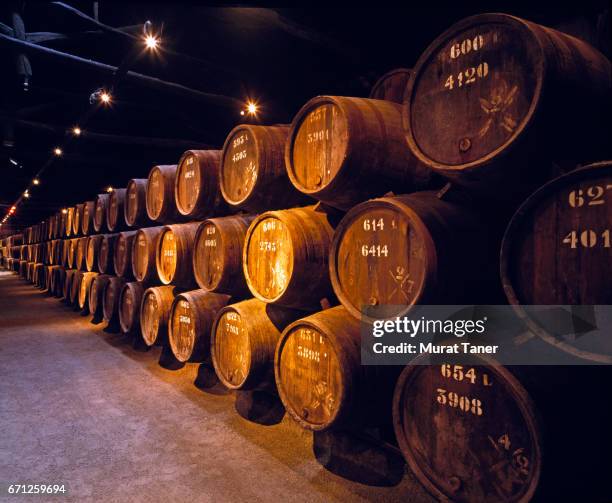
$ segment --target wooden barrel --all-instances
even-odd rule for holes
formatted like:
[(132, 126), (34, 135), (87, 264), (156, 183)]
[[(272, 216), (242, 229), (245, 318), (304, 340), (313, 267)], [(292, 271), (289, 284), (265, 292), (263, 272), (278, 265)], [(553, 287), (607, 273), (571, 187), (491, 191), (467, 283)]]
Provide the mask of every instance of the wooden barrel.
[(255, 217), (248, 215), (238, 215), (234, 216), (208, 219), (199, 226), (195, 239), (193, 258), (193, 272), (199, 287), (207, 291), (230, 294), (234, 296), (241, 297), (247, 294), (248, 290), (242, 267), (242, 251), (248, 227)]
[(185, 224), (168, 225), (164, 227), (157, 241), (156, 262), (157, 273), (160, 281), (164, 284), (172, 284), (187, 289), (196, 287), (196, 283), (193, 274), (192, 259), (195, 235), (200, 223), (189, 223)]
[(274, 364), (276, 384), (282, 401), (290, 415), (304, 428), (317, 431), (349, 425), (375, 424), (385, 418), (391, 407), (393, 367), (380, 371), (377, 367), (361, 364), (360, 341), (360, 322), (349, 314), (342, 306), (319, 312), (294, 322), (284, 329), (276, 348)]
[(130, 280), (133, 277), (131, 260), (132, 256), (132, 247), (137, 231), (126, 231), (119, 233), (114, 250), (114, 270), (116, 275)]
[(93, 228), (96, 233), (102, 232), (105, 224), (106, 218), (107, 208), (109, 201), (110, 197), (108, 193), (103, 193), (96, 196), (94, 208), (93, 221)]
[(403, 112), (403, 121), (410, 149), (420, 161), (441, 175), (498, 199), (514, 196), (520, 189), (527, 190), (549, 176), (550, 160), (573, 167), (578, 162), (604, 158), (602, 152), (609, 153), (608, 127), (610, 114), (611, 68), (608, 59), (583, 41), (563, 33), (505, 14), (485, 14), (467, 18), (454, 25), (434, 41), (418, 60), (408, 87)]
[(247, 232), (243, 252), (243, 271), (249, 288), (254, 296), (265, 302), (272, 302), (289, 307), (314, 307), (319, 305), (321, 299), (330, 297), (332, 293), (329, 279), (328, 264), (329, 250), (334, 232), (325, 213), (310, 207), (262, 213), (252, 222)]
[(73, 276), (78, 272), (74, 269), (67, 269), (65, 272), (63, 287), (62, 297), (65, 303), (70, 303), (71, 294), (70, 290), (73, 282)]
[(149, 219), (159, 223), (170, 223), (178, 221), (184, 218), (178, 212), (175, 202), (175, 180), (177, 169), (177, 165), (159, 165), (152, 168), (149, 174), (146, 189), (146, 209)]
[(72, 225), (72, 235), (75, 236), (82, 234), (82, 227), (81, 223), (83, 218), (84, 204), (77, 204), (74, 211)]
[(118, 321), (118, 317), (119, 297), (122, 289), (126, 281), (122, 278), (114, 276), (110, 276), (107, 284), (104, 290), (102, 311), (103, 315), (103, 320), (109, 324), (107, 325), (115, 325)]
[(138, 230), (132, 244), (132, 254), (131, 261), (134, 278), (138, 281), (145, 283), (159, 282), (156, 265), (156, 258), (157, 244), (159, 236), (163, 230), (162, 226), (155, 227), (143, 228)]
[(104, 274), (99, 274), (94, 277), (89, 292), (89, 311), (93, 316), (94, 320), (98, 318), (102, 317), (104, 293), (107, 285), (110, 280), (111, 276)]
[(80, 286), (83, 278), (84, 272), (79, 270), (75, 270), (75, 273), (71, 277), (70, 295), (69, 300), (69, 304), (74, 306), (78, 306), (80, 291)]
[(333, 96), (319, 96), (306, 103), (294, 118), (287, 143), (285, 160), (289, 177), (298, 190), (329, 205), (342, 209), (347, 209), (362, 201), (385, 194), (392, 190), (401, 193), (422, 189), (430, 183), (431, 171), (418, 162), (406, 147), (401, 118), (401, 105), (387, 101)]
[(608, 337), (580, 337), (571, 342), (556, 336), (547, 329), (547, 320), (538, 318), (537, 313), (525, 311), (521, 305), (612, 305), (612, 289), (610, 285), (612, 270), (612, 162), (608, 161), (588, 166), (553, 180), (534, 193), (516, 212), (505, 234), (501, 255), (501, 272), (503, 286), (508, 299), (530, 330), (557, 347), (582, 358), (601, 363), (612, 363), (612, 339)]
[(172, 306), (175, 296), (175, 287), (171, 286), (158, 286), (148, 288), (143, 294), (140, 311), (140, 320), (141, 334), (144, 341), (148, 346), (159, 345), (165, 345), (167, 342), (167, 328)]
[(501, 238), (500, 231), (473, 209), (443, 200), (434, 192), (421, 192), (402, 196), (381, 198), (362, 203), (348, 212), (337, 227), (330, 253), (330, 273), (332, 285), (339, 300), (354, 317), (368, 319), (403, 315), (415, 304), (470, 304), (475, 303), (496, 304), (500, 293), (496, 259)]
[(120, 294), (119, 303), (119, 322), (121, 330), (124, 334), (139, 332), (140, 320), (140, 310), (142, 298), (144, 291), (142, 284), (138, 282), (129, 282), (124, 284)]
[(220, 310), (214, 322), (211, 332), (211, 349), (213, 362), (216, 373), (223, 384), (230, 389), (252, 389), (264, 383), (274, 382), (273, 366), (275, 349), (282, 332), (287, 325), (304, 315), (303, 311), (265, 303), (257, 299), (251, 299), (226, 306)]
[(24, 279), (26, 279), (27, 275), (27, 261), (25, 260), (19, 260), (19, 276)]
[(97, 272), (84, 272), (81, 279), (78, 297), (78, 302), (79, 308), (85, 312), (89, 313), (90, 309), (89, 305), (90, 291), (93, 283), (98, 274)]
[(93, 217), (95, 213), (95, 201), (88, 201), (84, 203), (83, 213), (81, 223), (81, 230), (83, 235), (90, 235), (93, 231)]
[(78, 243), (78, 238), (74, 238), (69, 240), (68, 250), (67, 263), (67, 267), (72, 269), (72, 267), (76, 269), (75, 265), (77, 257)]
[(181, 362), (198, 362), (210, 358), (210, 335), (213, 322), (218, 311), (227, 304), (230, 298), (228, 295), (206, 292), (202, 290), (194, 290), (177, 295), (172, 305), (168, 329), (169, 345), (176, 359)]
[(87, 271), (91, 272), (98, 271), (98, 260), (100, 247), (103, 239), (103, 235), (94, 235), (87, 238), (86, 254), (86, 258), (85, 262)]
[(146, 207), (146, 195), (147, 179), (131, 179), (127, 185), (124, 206), (124, 217), (126, 224), (130, 227), (140, 227), (148, 224), (150, 221), (147, 214)]
[(44, 264), (40, 263), (35, 263), (33, 269), (32, 281), (35, 286), (39, 288), (45, 288), (45, 283)]
[(73, 235), (73, 221), (74, 217), (75, 209), (74, 207), (68, 207), (64, 224), (65, 225), (64, 230), (64, 236), (68, 237), (72, 237)]
[(118, 232), (126, 227), (124, 215), (124, 206), (127, 189), (123, 188), (118, 189), (114, 189), (111, 193), (108, 201), (106, 219), (106, 225), (109, 232)]
[(221, 195), (219, 184), (219, 168), (221, 156), (221, 151), (213, 150), (188, 150), (182, 155), (178, 165), (175, 182), (175, 196), (176, 206), (180, 214), (191, 219), (198, 219), (225, 214), (230, 211)]
[(107, 234), (102, 237), (100, 245), (98, 257), (98, 269), (101, 274), (108, 274), (114, 272), (114, 255), (115, 245), (119, 234)]
[(87, 270), (86, 269), (87, 246), (88, 238), (86, 237), (80, 237), (82, 238), (77, 238), (77, 242), (76, 253), (75, 257), (74, 268), (83, 271)]
[(56, 265), (51, 268), (50, 286), (49, 284), (51, 294), (56, 297), (61, 297), (63, 293), (63, 287), (66, 273), (64, 267)]
[[(610, 368), (602, 366), (530, 366), (509, 368), (474, 356), (473, 364), (429, 363), (421, 357), (405, 369), (398, 381), (393, 402), (394, 427), (400, 448), (417, 479), (440, 501), (466, 502), (495, 501), (522, 503), (532, 501), (607, 501), (610, 497), (608, 478), (612, 465), (608, 455), (611, 442), (609, 436), (600, 434), (610, 424), (611, 408), (609, 402), (599, 403), (596, 392), (602, 393), (599, 383), (609, 379)], [(567, 463), (567, 459), (581, 459), (580, 463)], [(583, 414), (590, 408), (593, 414)], [(592, 441), (599, 446), (594, 450)]]
[(370, 93), (369, 98), (374, 99), (389, 101), (399, 104), (403, 104), (408, 82), (412, 71), (404, 68), (400, 68), (389, 71), (378, 79), (372, 88)]
[(222, 196), (230, 206), (254, 212), (272, 209), (280, 209), (308, 203), (308, 199), (294, 189), (287, 176), (284, 158), (284, 149), (289, 129), (288, 125), (267, 126), (248, 125), (244, 124), (236, 127), (230, 132), (225, 142), (221, 161), (220, 184)]

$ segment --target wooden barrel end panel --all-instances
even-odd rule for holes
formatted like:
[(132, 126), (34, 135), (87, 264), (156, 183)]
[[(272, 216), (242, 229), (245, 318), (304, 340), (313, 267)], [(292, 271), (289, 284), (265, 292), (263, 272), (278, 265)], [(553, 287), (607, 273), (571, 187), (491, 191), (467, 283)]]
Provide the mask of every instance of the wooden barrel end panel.
[(106, 210), (107, 211), (106, 218), (106, 224), (109, 232), (116, 232), (121, 230), (125, 227), (124, 212), (124, 208), (126, 193), (127, 189), (123, 188), (115, 189), (111, 192)]
[(122, 287), (125, 283), (124, 279), (113, 276), (111, 276), (104, 289), (103, 298), (103, 307), (102, 309), (104, 321), (110, 325), (118, 321), (118, 315), (119, 299)]
[(172, 284), (183, 288), (190, 289), (196, 286), (195, 279), (193, 273), (193, 251), (195, 236), (200, 223), (183, 224), (169, 225), (164, 227), (157, 240), (156, 263), (156, 267), (159, 279), (165, 285)]
[(120, 297), (118, 302), (119, 320), (120, 326), (123, 333), (132, 333), (139, 329), (140, 317), (140, 310), (142, 298), (144, 290), (141, 284), (137, 282), (129, 282), (124, 285), (120, 293)]
[(127, 183), (124, 205), (124, 216), (125, 222), (128, 227), (135, 227), (143, 225), (148, 222), (148, 217), (146, 209), (146, 193), (147, 179), (132, 179)]
[(104, 226), (106, 222), (107, 208), (109, 201), (109, 194), (105, 193), (106, 194), (98, 194), (95, 200), (93, 219), (93, 228), (96, 233), (102, 232)]
[(183, 218), (177, 211), (175, 201), (175, 192), (174, 190), (177, 165), (161, 165), (153, 167), (149, 175), (146, 188), (146, 211), (149, 219), (156, 222), (163, 223), (179, 220)]
[(164, 227), (150, 227), (138, 230), (132, 245), (131, 257), (132, 271), (135, 279), (141, 282), (150, 283), (157, 280), (156, 260), (156, 254), (158, 243), (158, 239)]
[(372, 88), (370, 93), (369, 98), (390, 101), (399, 104), (403, 104), (409, 79), (412, 72), (410, 69), (400, 68), (388, 72), (378, 79)]
[(119, 233), (119, 234), (115, 243), (114, 252), (114, 271), (117, 276), (127, 279), (131, 279), (133, 275), (132, 264), (131, 264), (133, 244), (137, 231), (127, 231)]
[(167, 329), (173, 302), (175, 297), (174, 292), (174, 287), (171, 286), (149, 287), (143, 294), (140, 311), (140, 320), (141, 334), (144, 341), (148, 346), (163, 345), (167, 344)]

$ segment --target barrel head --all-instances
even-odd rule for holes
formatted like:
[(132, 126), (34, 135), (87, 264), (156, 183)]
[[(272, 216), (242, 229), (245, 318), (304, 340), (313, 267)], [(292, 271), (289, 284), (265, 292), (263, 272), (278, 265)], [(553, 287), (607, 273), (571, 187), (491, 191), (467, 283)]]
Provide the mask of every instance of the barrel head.
[(198, 235), (196, 239), (194, 254), (194, 268), (197, 269), (196, 276), (200, 287), (209, 291), (213, 291), (219, 284), (223, 275), (223, 265), (225, 261), (223, 242), (223, 238), (221, 234), (214, 223), (209, 222), (202, 225), (202, 228), (198, 231)]
[(171, 283), (175, 275), (177, 263), (177, 242), (174, 234), (172, 230), (166, 229), (161, 235), (159, 242), (159, 247), (157, 257), (157, 268), (159, 277), (163, 284), (167, 284)]
[(176, 202), (179, 212), (184, 215), (191, 215), (195, 208), (200, 194), (201, 178), (200, 170), (198, 164), (198, 158), (191, 152), (186, 152), (180, 160), (177, 170), (176, 191)]
[(258, 151), (255, 138), (248, 129), (238, 128), (226, 139), (223, 155), (221, 169), (221, 186), (223, 195), (227, 202), (233, 205), (238, 205), (249, 197), (257, 181), (259, 165)]
[(192, 356), (195, 346), (197, 334), (196, 333), (196, 316), (189, 302), (183, 298), (177, 298), (174, 304), (170, 319), (169, 334), (169, 340), (172, 351), (176, 358), (181, 362), (187, 362)]
[(249, 375), (250, 370), (251, 352), (248, 325), (248, 320), (243, 319), (240, 313), (233, 309), (228, 308), (219, 317), (214, 327), (213, 359), (217, 373), (226, 386), (236, 389), (240, 388), (245, 382)]

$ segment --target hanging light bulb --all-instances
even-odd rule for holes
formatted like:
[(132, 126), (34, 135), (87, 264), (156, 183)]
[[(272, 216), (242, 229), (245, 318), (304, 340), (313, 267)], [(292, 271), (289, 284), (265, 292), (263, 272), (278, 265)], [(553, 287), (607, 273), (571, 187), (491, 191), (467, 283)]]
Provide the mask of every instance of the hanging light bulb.
[(79, 126), (75, 126), (72, 130), (73, 135), (78, 137), (79, 136), (81, 135), (82, 131)]
[(63, 153), (62, 149), (59, 147), (55, 147), (53, 151), (56, 156), (60, 157)]
[(38, 185), (40, 184), (40, 180), (38, 178), (34, 178), (36, 179), (33, 179), (33, 185)]

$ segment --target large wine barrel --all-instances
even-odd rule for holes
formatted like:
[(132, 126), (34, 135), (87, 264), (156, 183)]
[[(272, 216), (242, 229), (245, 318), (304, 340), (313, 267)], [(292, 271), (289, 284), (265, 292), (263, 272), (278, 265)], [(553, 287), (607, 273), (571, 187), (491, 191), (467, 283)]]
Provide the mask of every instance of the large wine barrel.
[(68, 206), (64, 224), (65, 225), (63, 233), (65, 237), (71, 237), (73, 234), (73, 223), (75, 208), (73, 207), (69, 207)]
[(242, 267), (242, 251), (248, 227), (255, 217), (248, 215), (238, 215), (234, 216), (208, 219), (201, 224), (196, 233), (193, 256), (193, 272), (199, 287), (205, 290), (228, 294), (239, 297), (243, 296), (249, 291), (247, 286)]
[(553, 180), (534, 193), (516, 212), (505, 234), (501, 255), (501, 275), (506, 296), (518, 314), (532, 331), (557, 347), (582, 358), (602, 363), (612, 363), (612, 337), (580, 337), (570, 341), (559, 337), (546, 328), (547, 320), (538, 318), (537, 314), (523, 309), (521, 305), (612, 305), (612, 289), (610, 280), (612, 273), (612, 162), (608, 161), (588, 166)]
[(137, 231), (126, 231), (119, 233), (114, 250), (114, 270), (116, 275), (130, 280), (133, 277), (131, 260), (132, 256), (132, 248), (134, 239), (136, 235)]
[(63, 292), (62, 298), (65, 303), (70, 303), (71, 295), (71, 289), (73, 281), (73, 276), (78, 272), (74, 269), (66, 269), (63, 286)]
[(163, 229), (162, 225), (157, 227), (152, 227), (139, 229), (133, 241), (132, 248), (132, 255), (131, 259), (133, 275), (136, 280), (145, 283), (151, 283), (159, 281), (156, 265), (156, 255), (158, 239)]
[(55, 297), (61, 297), (63, 293), (63, 287), (66, 273), (64, 267), (58, 265), (52, 266), (50, 282), (50, 286), (49, 284), (51, 294)]
[(221, 156), (221, 151), (213, 150), (188, 150), (182, 156), (178, 165), (175, 182), (175, 196), (176, 206), (180, 214), (191, 219), (198, 219), (227, 213), (229, 209), (222, 197), (219, 186), (219, 167)]
[(93, 232), (93, 217), (95, 213), (95, 201), (88, 201), (84, 203), (82, 218), (81, 221), (81, 231), (83, 235), (87, 236)]
[(110, 280), (111, 276), (104, 274), (98, 274), (93, 280), (89, 292), (89, 310), (95, 320), (102, 317), (104, 293), (107, 285)]
[(120, 231), (126, 227), (124, 213), (124, 206), (127, 189), (122, 188), (118, 189), (114, 189), (111, 193), (108, 201), (106, 219), (106, 226), (111, 233)]
[(74, 211), (72, 225), (72, 232), (73, 236), (77, 236), (82, 234), (82, 227), (81, 223), (83, 218), (84, 204), (77, 204)]
[(594, 48), (574, 37), (507, 14), (485, 14), (467, 18), (454, 25), (434, 41), (418, 60), (408, 87), (403, 113), (403, 121), (409, 146), (420, 161), (443, 176), (481, 191), (497, 199), (511, 197), (548, 177), (551, 160), (572, 165), (579, 161), (602, 159), (602, 149), (609, 153), (609, 131), (611, 76), (610, 62)]
[(93, 228), (96, 233), (102, 232), (106, 220), (107, 208), (109, 201), (109, 197), (110, 197), (108, 193), (103, 193), (96, 196), (94, 209), (93, 220)]
[(200, 223), (189, 223), (185, 224), (168, 225), (164, 227), (157, 241), (156, 263), (156, 267), (159, 279), (164, 284), (172, 284), (187, 289), (195, 287), (196, 283), (193, 274), (192, 259), (195, 235)]
[(251, 389), (263, 383), (274, 382), (273, 367), (275, 348), (286, 325), (305, 315), (303, 311), (265, 303), (257, 299), (251, 299), (226, 306), (219, 311), (211, 331), (211, 349), (213, 362), (216, 373), (223, 384), (230, 389)]
[(340, 306), (319, 312), (294, 322), (285, 328), (277, 345), (274, 363), (276, 383), (282, 401), (290, 415), (304, 428), (317, 431), (349, 425), (355, 426), (381, 423), (389, 421), (393, 384), (393, 377), (398, 378), (394, 366), (380, 370), (377, 366), (361, 365), (360, 341), (360, 322), (349, 314), (344, 307)]
[(141, 334), (144, 341), (148, 346), (159, 345), (165, 345), (167, 342), (167, 329), (173, 303), (175, 296), (175, 287), (171, 286), (149, 287), (144, 293), (141, 304), (140, 315), (140, 320)]
[(175, 198), (175, 180), (177, 169), (177, 165), (159, 165), (152, 168), (149, 174), (146, 189), (146, 209), (149, 219), (159, 223), (171, 223), (183, 219), (176, 207)]
[(401, 117), (401, 106), (387, 101), (333, 96), (319, 96), (306, 103), (294, 118), (287, 142), (285, 160), (289, 177), (294, 186), (300, 191), (337, 208), (346, 209), (370, 198), (384, 195), (390, 191), (405, 193), (424, 188), (431, 180), (431, 171), (418, 162), (406, 146)]
[(103, 236), (100, 246), (98, 257), (98, 269), (101, 274), (108, 274), (114, 272), (114, 255), (115, 247), (118, 236), (118, 234), (107, 234)]
[(70, 289), (69, 304), (73, 306), (78, 306), (79, 297), (80, 291), (80, 287), (83, 277), (85, 273), (79, 270), (75, 270), (74, 274), (71, 277), (71, 284)]
[(103, 316), (103, 320), (108, 323), (109, 326), (114, 326), (118, 321), (118, 317), (119, 297), (122, 289), (125, 283), (125, 279), (115, 276), (110, 276), (105, 288), (103, 296), (103, 306), (102, 310)]
[(330, 253), (330, 274), (333, 287), (338, 299), (355, 318), (395, 317), (404, 314), (415, 304), (448, 304), (497, 303), (500, 290), (496, 269), (501, 232), (474, 210), (442, 199), (431, 191), (400, 196), (380, 198), (360, 204), (348, 212), (337, 227)]
[(81, 279), (79, 292), (78, 299), (78, 304), (80, 309), (89, 314), (90, 310), (89, 302), (90, 296), (90, 291), (93, 283), (98, 274), (97, 272), (84, 272)]
[(78, 238), (74, 238), (69, 240), (68, 250), (67, 265), (68, 268), (74, 268), (76, 269), (75, 265), (77, 257), (78, 243)]
[(210, 335), (213, 322), (218, 311), (227, 304), (230, 298), (228, 295), (206, 292), (202, 290), (194, 290), (177, 295), (172, 305), (168, 329), (169, 345), (176, 359), (181, 362), (196, 362), (203, 361), (210, 356)]
[(122, 332), (126, 334), (135, 332), (139, 330), (140, 320), (140, 310), (142, 298), (144, 291), (142, 284), (138, 282), (130, 282), (125, 283), (120, 293), (119, 304), (119, 324)]
[(333, 234), (333, 230), (325, 213), (312, 207), (267, 212), (258, 216), (251, 224), (247, 232), (243, 252), (243, 268), (248, 287), (254, 296), (265, 302), (272, 302), (291, 307), (313, 307), (319, 305), (321, 299), (329, 297), (332, 293), (328, 269), (328, 256)]
[[(532, 501), (609, 501), (611, 494), (608, 479), (612, 466), (609, 455), (612, 443), (609, 435), (600, 435), (612, 421), (610, 401), (600, 401), (603, 383), (610, 378), (610, 367), (564, 366), (530, 366), (509, 368), (474, 356), (473, 364), (421, 364), (423, 357), (405, 369), (398, 381), (393, 402), (394, 427), (400, 448), (417, 479), (440, 501), (465, 502), (502, 502), (525, 503)], [(568, 463), (567, 459), (579, 459), (580, 463)]]
[(86, 267), (88, 272), (98, 271), (98, 260), (100, 248), (104, 235), (95, 235), (87, 237), (86, 261)]
[(131, 179), (128, 183), (126, 190), (124, 205), (124, 216), (126, 224), (130, 227), (138, 227), (146, 225), (150, 222), (146, 209), (146, 195), (147, 179)]
[(75, 257), (74, 268), (83, 271), (87, 269), (86, 265), (87, 251), (87, 247), (88, 237), (80, 237), (82, 238), (77, 238), (77, 242), (76, 253)]
[(403, 104), (409, 79), (412, 72), (411, 70), (403, 68), (399, 68), (390, 71), (379, 78), (370, 91), (369, 98), (374, 99), (389, 101), (399, 104)]
[(284, 149), (289, 129), (288, 125), (271, 126), (239, 125), (230, 132), (225, 142), (221, 161), (220, 184), (222, 196), (230, 206), (255, 212), (271, 209), (280, 209), (307, 203), (308, 199), (294, 189), (288, 178), (284, 158)]

